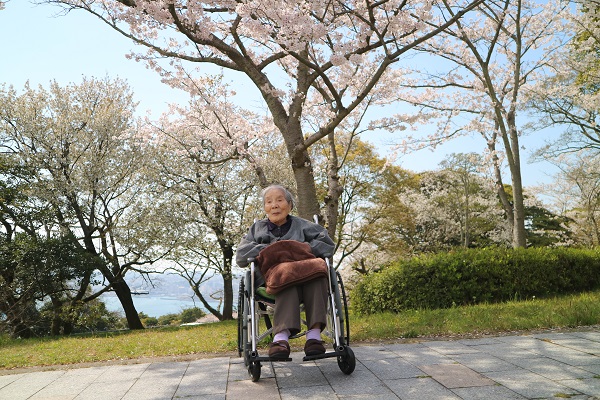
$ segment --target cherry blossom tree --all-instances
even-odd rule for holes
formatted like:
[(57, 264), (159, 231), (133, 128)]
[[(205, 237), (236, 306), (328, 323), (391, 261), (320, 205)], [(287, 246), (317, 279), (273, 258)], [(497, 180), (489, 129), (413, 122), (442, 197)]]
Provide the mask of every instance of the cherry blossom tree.
[[(165, 114), (159, 121), (152, 124), (147, 145), (154, 161), (149, 179), (165, 199), (160, 212), (169, 218), (165, 219), (172, 236), (177, 237), (177, 244), (166, 258), (171, 265), (167, 270), (185, 278), (198, 298), (207, 310), (221, 320), (232, 319), (233, 303), (233, 274), (235, 247), (254, 218), (258, 216), (257, 195), (260, 185), (258, 177), (266, 178), (263, 164), (255, 160), (251, 152), (246, 151), (250, 143), (254, 148), (258, 131), (269, 126), (262, 117), (241, 109), (228, 100), (229, 90), (220, 82), (221, 77), (215, 76), (212, 85), (201, 87), (186, 107), (173, 105), (172, 112)], [(222, 280), (222, 293), (204, 294), (200, 286), (218, 274)], [(214, 307), (210, 301), (217, 296), (221, 307)]]
[[(299, 200), (299, 214), (307, 219), (320, 212), (309, 148), (324, 138), (334, 140), (337, 128), (353, 113), (361, 114), (366, 100), (374, 104), (386, 102), (395, 89), (386, 83), (386, 74), (407, 52), (455, 23), (482, 0), (454, 0), (444, 8), (433, 7), (439, 3), (429, 0), (407, 2), (402, 0), (325, 2), (318, 0), (298, 2), (258, 0), (248, 1), (203, 2), (195, 0), (104, 0), (91, 2), (80, 0), (45, 0), (41, 2), (60, 4), (67, 10), (82, 9), (95, 15), (137, 44), (148, 48), (148, 53), (131, 55), (136, 59), (145, 61), (169, 83), (185, 82), (197, 72), (189, 71), (193, 65), (213, 65), (227, 70), (238, 80), (251, 88), (264, 103), (275, 127), (284, 140), (289, 164), (292, 168)], [(194, 84), (188, 84), (190, 93), (194, 94)], [(304, 119), (310, 114), (314, 125)], [(169, 63), (161, 62), (166, 57)]]
[(564, 130), (557, 140), (549, 142), (537, 151), (535, 156), (555, 165), (560, 170), (552, 183), (541, 186), (540, 191), (544, 196), (550, 199), (554, 212), (567, 219), (566, 228), (572, 232), (571, 238), (564, 243), (592, 246), (599, 244), (598, 209), (599, 183), (597, 171), (600, 146), (599, 112), (600, 108), (600, 31), (598, 23), (600, 19), (600, 2), (596, 0), (583, 1), (575, 0), (565, 29), (571, 39), (555, 56), (552, 74), (533, 88), (534, 93), (529, 104), (538, 112), (540, 126)]
[(475, 181), (480, 171), (480, 166), (483, 164), (480, 155), (476, 153), (461, 153), (459, 154), (451, 153), (440, 165), (446, 172), (449, 178), (447, 181), (454, 193), (455, 197), (459, 204), (459, 209), (462, 209), (462, 218), (459, 218), (461, 230), (462, 242), (464, 247), (469, 247), (471, 243), (471, 223), (473, 211), (472, 199), (477, 192), (478, 186)]
[(47, 224), (49, 229), (73, 234), (86, 252), (102, 261), (98, 269), (105, 283), (103, 289), (91, 294), (92, 271), (88, 271), (81, 281), (73, 301), (90, 301), (109, 289), (114, 291), (121, 303), (130, 328), (135, 329), (143, 328), (131, 297), (131, 291), (124, 278), (128, 271), (144, 272), (143, 266), (151, 264), (162, 256), (162, 248), (156, 247), (156, 238), (168, 233), (155, 217), (156, 203), (151, 190), (142, 180), (147, 158), (142, 154), (133, 115), (135, 107), (129, 88), (122, 80), (106, 80), (85, 79), (80, 83), (62, 87), (52, 81), (49, 90), (30, 88), (27, 84), (22, 94), (4, 87), (0, 90), (0, 130), (2, 149), (21, 165), (25, 166), (34, 176), (28, 181), (30, 193), (51, 209), (52, 218)]
[(398, 194), (398, 202), (404, 206), (408, 215), (403, 226), (395, 228), (398, 230), (402, 229), (406, 241), (414, 252), (424, 252), (447, 250), (453, 247), (464, 246), (466, 236), (471, 246), (484, 246), (490, 244), (505, 244), (507, 238), (505, 225), (492, 187), (484, 177), (471, 173), (469, 179), (469, 185), (465, 186), (464, 174), (459, 174), (449, 169), (420, 173), (418, 189), (407, 188)]
[[(162, 173), (157, 177), (163, 177), (168, 187), (164, 188), (169, 199), (168, 204), (163, 211), (170, 215), (171, 234), (177, 237), (177, 244), (165, 259), (171, 265), (166, 272), (173, 272), (185, 278), (196, 296), (207, 310), (221, 320), (232, 319), (234, 293), (233, 288), (235, 247), (246, 230), (249, 224), (247, 216), (255, 202), (256, 180), (240, 163), (229, 162), (213, 165), (190, 159), (179, 159), (180, 165), (161, 163)], [(201, 288), (208, 280), (216, 276), (221, 279), (219, 293), (205, 293)], [(212, 300), (219, 300), (219, 307), (212, 306)]]
[(552, 157), (563, 153), (576, 152), (581, 149), (592, 148), (600, 151), (600, 30), (599, 26), (600, 16), (600, 1), (594, 0), (573, 1), (577, 7), (570, 15), (569, 22), (563, 29), (569, 29), (572, 39), (555, 57), (553, 74), (536, 86), (531, 104), (540, 114), (540, 126), (564, 129), (563, 133), (559, 139), (548, 144), (540, 150), (538, 156), (545, 157)]
[(571, 153), (561, 154), (549, 160), (560, 169), (552, 183), (542, 185), (537, 191), (547, 197), (552, 210), (557, 214), (570, 219), (567, 228), (574, 234), (572, 240), (564, 244), (570, 244), (583, 245), (592, 247), (600, 245), (600, 172), (600, 155), (595, 149), (586, 149)]
[[(530, 87), (542, 77), (541, 73), (551, 65), (552, 55), (567, 40), (562, 33), (568, 4), (558, 1), (539, 2), (532, 0), (502, 0), (493, 2), (485, 2), (477, 7), (477, 12), (445, 29), (442, 34), (418, 46), (423, 53), (423, 64), (430, 65), (421, 71), (413, 70), (414, 79), (410, 82), (399, 82), (401, 86), (413, 88), (413, 92), (400, 91), (400, 99), (418, 107), (430, 119), (431, 127), (420, 130), (431, 134), (408, 136), (402, 144), (404, 150), (438, 145), (446, 140), (466, 135), (480, 135), (487, 144), (487, 159), (495, 170), (496, 189), (501, 200), (512, 232), (512, 247), (522, 247), (526, 245), (525, 212), (522, 180), (520, 136), (524, 134), (525, 127), (518, 117), (526, 105)], [(508, 167), (512, 190), (512, 198), (507, 194), (503, 180), (503, 168)], [(406, 117), (399, 116), (400, 121)]]

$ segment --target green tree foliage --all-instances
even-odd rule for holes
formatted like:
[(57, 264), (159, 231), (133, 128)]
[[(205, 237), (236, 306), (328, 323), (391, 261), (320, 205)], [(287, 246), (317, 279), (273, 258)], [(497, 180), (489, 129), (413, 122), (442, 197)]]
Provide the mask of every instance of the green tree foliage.
[(169, 326), (195, 322), (207, 314), (200, 308), (198, 307), (184, 308), (180, 313), (169, 313), (158, 317), (149, 316), (143, 312), (139, 312), (139, 317), (146, 327)]
[[(59, 233), (47, 229), (53, 226), (53, 214), (51, 203), (35, 195), (30, 183), (35, 182), (35, 168), (18, 162), (16, 157), (10, 153), (4, 153), (0, 159), (0, 220), (2, 228), (0, 234), (0, 315), (1, 329), (14, 336), (25, 337), (42, 334), (63, 332), (67, 333), (82, 323), (86, 325), (92, 313), (92, 305), (86, 308), (76, 299), (77, 289), (104, 261), (84, 251), (70, 231)], [(42, 310), (37, 306), (45, 301), (49, 305)]]
[(70, 333), (95, 332), (122, 329), (127, 326), (121, 324), (119, 312), (109, 311), (104, 303), (98, 299), (94, 299), (87, 302), (71, 302), (57, 308), (52, 301), (48, 301), (40, 307), (41, 323), (41, 333), (55, 335), (58, 333), (65, 333), (64, 326), (61, 331), (56, 331), (56, 323), (57, 317), (62, 321), (69, 321)]
[(377, 269), (382, 265), (393, 259), (411, 254), (415, 237), (415, 219), (410, 207), (398, 199), (398, 194), (418, 188), (418, 175), (395, 166), (389, 164), (380, 174), (377, 186), (370, 189), (369, 201), (363, 208), (366, 217), (365, 222), (361, 229), (366, 239), (364, 244), (355, 257), (354, 268), (362, 273), (366, 273), (373, 269)]
[(71, 235), (46, 238), (17, 234), (12, 241), (2, 240), (0, 247), (0, 311), (5, 317), (3, 328), (13, 336), (29, 337), (35, 334), (44, 333), (45, 330), (41, 321), (43, 317), (37, 312), (36, 303), (48, 299), (50, 306), (46, 312), (47, 319), (51, 320), (50, 334), (58, 334), (61, 330), (65, 333), (70, 333), (83, 315), (80, 302), (76, 301), (73, 294), (73, 282), (84, 279), (90, 272), (97, 268), (99, 260), (85, 252)]
[[(339, 266), (343, 262), (350, 263), (357, 272), (365, 273), (387, 259), (387, 251), (393, 248), (397, 250), (407, 247), (392, 235), (382, 236), (379, 227), (397, 215), (395, 193), (410, 181), (411, 173), (391, 164), (384, 158), (377, 154), (375, 147), (352, 134), (341, 135), (335, 150), (337, 157), (331, 157), (332, 147), (318, 147), (319, 151), (313, 155), (317, 172), (318, 192), (326, 204), (337, 205), (336, 217), (337, 227), (328, 227), (336, 242), (336, 260)], [(339, 199), (335, 201), (329, 197), (332, 185), (327, 183), (331, 178), (331, 159), (337, 159), (335, 178), (340, 189)]]
[(154, 317), (147, 317), (145, 318), (141, 318), (142, 321), (146, 327), (153, 327), (158, 326), (159, 323), (158, 318)]
[(566, 226), (574, 221), (565, 216), (560, 216), (555, 214), (546, 208), (538, 205), (531, 206), (526, 206), (526, 227), (528, 247), (550, 247), (556, 245), (562, 245), (571, 242), (572, 234)]

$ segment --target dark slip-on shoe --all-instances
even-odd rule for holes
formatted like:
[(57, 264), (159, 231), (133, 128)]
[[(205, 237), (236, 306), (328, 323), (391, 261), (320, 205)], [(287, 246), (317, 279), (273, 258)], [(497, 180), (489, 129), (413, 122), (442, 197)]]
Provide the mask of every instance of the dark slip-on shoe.
[(310, 339), (308, 340), (307, 340), (304, 347), (304, 351), (307, 357), (308, 356), (313, 356), (317, 355), (324, 354), (326, 350), (324, 346), (322, 341), (314, 339)]
[(290, 353), (290, 347), (288, 342), (284, 340), (273, 342), (269, 345), (268, 354), (270, 358), (285, 359), (289, 357)]

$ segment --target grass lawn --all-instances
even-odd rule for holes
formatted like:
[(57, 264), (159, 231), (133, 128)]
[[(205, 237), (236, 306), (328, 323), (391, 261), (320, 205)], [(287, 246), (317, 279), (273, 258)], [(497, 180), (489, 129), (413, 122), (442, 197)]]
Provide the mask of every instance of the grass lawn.
[[(548, 299), (539, 299), (434, 310), (411, 310), (396, 314), (388, 313), (363, 316), (350, 315), (350, 344), (381, 341), (391, 341), (409, 338), (424, 339), (432, 337), (448, 337), (493, 334), (503, 334), (518, 331), (594, 326), (600, 324), (600, 290), (581, 294)], [(229, 355), (237, 355), (237, 321), (225, 321), (195, 326), (147, 329), (139, 331), (107, 332), (65, 337), (54, 337), (30, 339), (12, 339), (0, 335), (0, 369), (6, 369), (110, 361), (129, 360), (152, 357), (191, 357)], [(290, 344), (299, 350), (303, 345), (303, 339), (297, 339)]]

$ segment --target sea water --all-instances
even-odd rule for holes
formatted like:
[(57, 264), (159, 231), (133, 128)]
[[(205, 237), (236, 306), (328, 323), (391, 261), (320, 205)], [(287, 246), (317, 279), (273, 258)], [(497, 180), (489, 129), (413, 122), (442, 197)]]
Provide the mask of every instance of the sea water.
[[(180, 297), (157, 296), (145, 295), (132, 295), (133, 300), (137, 313), (142, 312), (151, 317), (158, 317), (169, 314), (180, 314), (182, 310), (195, 307), (204, 308), (201, 302), (196, 299), (196, 301), (190, 298)], [(123, 309), (119, 300), (116, 295), (110, 294), (100, 296), (101, 300), (105, 303), (108, 310), (123, 313)], [(211, 304), (215, 308), (218, 304)]]

